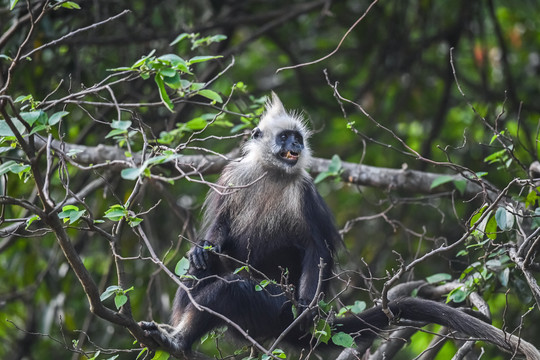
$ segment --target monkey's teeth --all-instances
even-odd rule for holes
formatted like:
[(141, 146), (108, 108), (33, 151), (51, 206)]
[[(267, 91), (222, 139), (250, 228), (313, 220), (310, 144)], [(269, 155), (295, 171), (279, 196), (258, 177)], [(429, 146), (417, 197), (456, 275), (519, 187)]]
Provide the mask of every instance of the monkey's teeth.
[(291, 153), (289, 150), (286, 155), (287, 160), (288, 159), (295, 160), (298, 158), (298, 154), (296, 153)]

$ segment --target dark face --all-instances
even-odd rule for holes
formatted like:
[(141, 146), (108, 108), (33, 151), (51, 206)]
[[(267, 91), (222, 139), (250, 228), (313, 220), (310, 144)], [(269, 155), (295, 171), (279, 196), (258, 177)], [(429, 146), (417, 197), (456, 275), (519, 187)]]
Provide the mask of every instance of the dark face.
[(285, 130), (278, 134), (275, 140), (277, 147), (279, 150), (275, 155), (282, 161), (287, 164), (292, 166), (296, 164), (301, 153), (304, 148), (303, 138), (301, 134), (297, 131), (289, 130)]

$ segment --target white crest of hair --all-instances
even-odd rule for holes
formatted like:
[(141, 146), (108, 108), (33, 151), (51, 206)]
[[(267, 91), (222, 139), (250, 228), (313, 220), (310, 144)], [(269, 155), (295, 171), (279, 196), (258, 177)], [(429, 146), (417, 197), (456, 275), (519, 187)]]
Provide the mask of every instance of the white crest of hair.
[[(260, 137), (251, 139), (244, 146), (244, 156), (240, 161), (229, 163), (223, 171), (219, 183), (225, 186), (246, 186), (226, 195), (221, 196), (214, 192), (210, 193), (205, 205), (207, 209), (205, 223), (209, 224), (216, 214), (226, 210), (232, 220), (231, 233), (238, 235), (249, 233), (253, 236), (261, 236), (287, 226), (293, 228), (301, 223), (302, 210), (305, 192), (312, 186), (311, 177), (304, 168), (309, 166), (311, 159), (311, 152), (307, 141), (310, 134), (302, 117), (294, 113), (287, 112), (276, 95), (272, 93), (272, 100), (267, 103), (266, 109), (258, 126), (262, 133)], [(296, 164), (292, 165), (286, 163), (278, 157), (280, 149), (276, 142), (276, 136), (285, 130), (297, 131), (303, 136), (304, 147)], [(220, 196), (222, 201), (216, 201)]]

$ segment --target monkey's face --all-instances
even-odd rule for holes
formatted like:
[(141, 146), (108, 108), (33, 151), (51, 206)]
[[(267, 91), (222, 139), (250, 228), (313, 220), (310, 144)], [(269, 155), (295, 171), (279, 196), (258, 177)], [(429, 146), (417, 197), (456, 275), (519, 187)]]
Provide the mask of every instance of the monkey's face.
[(304, 137), (300, 131), (296, 129), (270, 128), (261, 128), (259, 127), (253, 130), (248, 153), (252, 155), (257, 154), (258, 160), (267, 168), (279, 169), (288, 173), (294, 172), (305, 167), (309, 158), (309, 150), (304, 142)]
[(302, 135), (297, 131), (289, 130), (285, 130), (280, 133), (276, 136), (275, 141), (278, 151), (273, 155), (286, 164), (290, 166), (296, 165), (304, 147)]

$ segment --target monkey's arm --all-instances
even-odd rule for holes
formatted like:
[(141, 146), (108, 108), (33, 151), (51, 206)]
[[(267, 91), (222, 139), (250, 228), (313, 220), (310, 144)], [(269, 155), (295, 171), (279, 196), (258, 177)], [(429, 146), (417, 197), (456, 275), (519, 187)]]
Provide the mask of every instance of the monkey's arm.
[[(341, 242), (341, 238), (334, 224), (332, 214), (315, 188), (313, 183), (307, 183), (304, 195), (304, 216), (309, 227), (310, 239), (304, 239), (308, 242), (304, 246), (304, 255), (302, 261), (302, 272), (299, 283), (298, 292), (298, 298), (300, 305), (305, 305), (309, 304), (316, 294), (318, 284), (320, 275), (322, 275), (322, 281), (326, 281), (330, 277), (333, 266), (333, 256), (336, 248)], [(324, 267), (319, 269), (320, 260), (322, 259)], [(324, 283), (322, 289), (326, 287)]]

